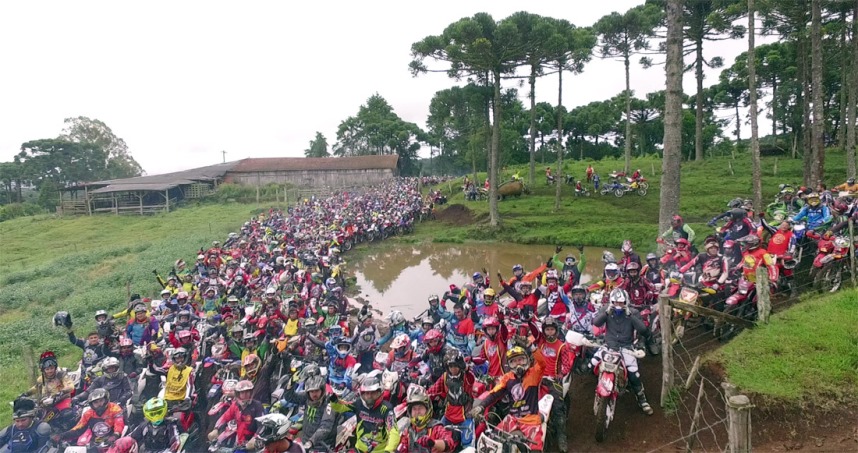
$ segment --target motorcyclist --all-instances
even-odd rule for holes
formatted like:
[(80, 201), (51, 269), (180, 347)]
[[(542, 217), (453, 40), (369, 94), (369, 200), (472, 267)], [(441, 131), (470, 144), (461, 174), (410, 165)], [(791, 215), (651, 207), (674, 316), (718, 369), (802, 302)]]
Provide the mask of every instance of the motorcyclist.
[(454, 316), (448, 326), (447, 339), (450, 345), (460, 350), (465, 354), (470, 354), (475, 345), (475, 328), (474, 323), (465, 308), (461, 303), (457, 303), (453, 309)]
[(153, 316), (148, 316), (145, 304), (139, 303), (132, 308), (133, 316), (128, 322), (126, 326), (125, 333), (126, 337), (131, 339), (134, 345), (142, 345), (147, 344), (157, 339), (159, 330), (159, 321)]
[(570, 296), (573, 308), (569, 315), (569, 319), (567, 322), (567, 328), (582, 334), (589, 334), (591, 330), (592, 319), (595, 314), (595, 308), (591, 305), (587, 299), (588, 292), (583, 286), (577, 285), (571, 289)]
[(353, 403), (344, 404), (349, 412), (355, 413), (358, 420), (355, 435), (355, 449), (362, 453), (369, 453), (394, 452), (400, 444), (400, 434), (395, 419), (393, 407), (382, 398), (382, 386), (377, 376), (369, 376), (362, 380), (359, 390), (360, 398)]
[[(445, 410), (440, 422), (445, 425), (459, 425), (463, 424), (467, 425), (466, 431), (470, 432), (473, 426), (473, 421), (468, 415), (475, 395), (473, 393), (474, 383), (476, 379), (473, 373), (467, 369), (463, 355), (457, 351), (447, 355), (444, 359), (446, 370), (442, 375), (426, 392), (431, 399), (439, 399), (444, 401)], [(462, 443), (466, 445), (470, 443), (470, 439), (463, 439)]]
[(229, 345), (231, 352), (242, 360), (250, 354), (256, 354), (261, 360), (265, 360), (265, 357), (271, 344), (267, 342), (260, 342), (256, 332), (250, 332), (248, 333), (244, 333), (241, 346), (237, 342), (233, 342)]
[(305, 379), (302, 391), (297, 391), (295, 386), (289, 387), (284, 393), (280, 406), (289, 402), (305, 407), (304, 411), (302, 433), (302, 445), (308, 451), (326, 452), (333, 448), (336, 443), (337, 426), (341, 423), (339, 413), (331, 409), (330, 402), (325, 386), (325, 378), (320, 375), (314, 375)]
[[(72, 380), (64, 370), (59, 370), (57, 359), (54, 353), (50, 351), (47, 351), (40, 356), (39, 366), (40, 370), (40, 374), (35, 385), (23, 394), (26, 396), (33, 396), (40, 401), (46, 398), (50, 398), (57, 402), (62, 399), (69, 398), (72, 393), (75, 389)], [(61, 417), (70, 413), (70, 410), (65, 410), (66, 414), (61, 414)]]
[(109, 339), (116, 336), (115, 323), (113, 320), (105, 310), (98, 310), (95, 315), (95, 319), (98, 333), (101, 338), (109, 342)]
[(169, 368), (165, 369), (154, 366), (152, 355), (147, 356), (148, 371), (154, 374), (166, 377), (163, 398), (171, 409), (187, 401), (191, 398), (194, 384), (193, 368), (187, 365), (188, 353), (184, 348), (178, 348), (173, 351)]
[(391, 340), (397, 335), (402, 333), (409, 334), (410, 330), (408, 323), (403, 314), (397, 310), (392, 310), (388, 316), (389, 324), (389, 331), (382, 337), (376, 341), (376, 345), (380, 347), (382, 346)]
[(158, 452), (167, 450), (178, 451), (181, 443), (179, 428), (175, 419), (167, 417), (168, 410), (167, 403), (161, 398), (156, 397), (148, 400), (143, 406), (143, 414), (146, 421), (138, 425), (125, 436), (133, 439), (147, 451)]
[(777, 282), (778, 276), (778, 271), (777, 267), (772, 265), (774, 262), (771, 255), (766, 250), (761, 247), (761, 242), (758, 236), (754, 235), (750, 235), (738, 240), (743, 250), (742, 255), (742, 275), (744, 279), (750, 282), (756, 282), (756, 269), (761, 265), (765, 266), (768, 272), (769, 282)]
[(545, 391), (551, 394), (554, 398), (549, 419), (548, 435), (557, 439), (557, 446), (560, 451), (567, 451), (566, 426), (566, 405), (564, 401), (563, 379), (571, 373), (574, 362), (574, 356), (571, 346), (560, 338), (560, 324), (555, 318), (548, 316), (542, 322), (541, 331), (531, 320), (530, 325), (531, 332), (535, 339), (535, 345), (545, 359), (545, 368), (542, 383)]
[(125, 426), (123, 411), (120, 406), (115, 403), (109, 401), (109, 397), (108, 392), (104, 389), (96, 389), (88, 395), (88, 401), (89, 407), (84, 410), (79, 421), (71, 430), (52, 436), (52, 440), (58, 442), (61, 440), (71, 440), (76, 438), (91, 428), (98, 422), (105, 422), (112, 430), (114, 434), (111, 435), (113, 442), (121, 436)]
[(685, 239), (681, 238), (676, 241), (676, 247), (673, 253), (663, 255), (661, 259), (661, 263), (666, 266), (671, 263), (673, 263), (677, 269), (682, 267), (693, 259), (694, 253), (689, 242)]
[(248, 380), (252, 382), (256, 382), (260, 374), (263, 365), (261, 359), (254, 354), (249, 354), (242, 359), (241, 363), (240, 376), (244, 379)]
[(440, 452), (453, 452), (457, 445), (451, 431), (445, 428), (444, 423), (433, 419), (433, 406), (428, 396), (422, 387), (416, 387), (414, 391), (409, 393), (407, 399), (407, 411), (409, 419), (409, 423), (404, 432), (400, 435), (401, 440), (397, 451), (404, 453), (415, 452), (419, 453)]
[(361, 366), (362, 369), (372, 369), (375, 353), (378, 348), (376, 340), (377, 336), (377, 331), (374, 325), (367, 326), (359, 326), (355, 328), (355, 336), (351, 340), (353, 347), (353, 352)]
[(622, 351), (623, 360), (627, 371), (629, 384), (638, 401), (638, 405), (645, 414), (652, 415), (653, 411), (646, 399), (645, 392), (641, 381), (636, 357), (627, 351), (633, 347), (636, 332), (646, 338), (650, 335), (649, 330), (645, 325), (637, 310), (629, 306), (629, 295), (623, 290), (618, 288), (612, 291), (609, 298), (610, 305), (600, 309), (593, 321), (593, 325), (599, 327), (606, 326), (605, 345), (598, 350), (591, 361), (591, 365), (595, 367), (599, 362), (604, 351), (609, 348)]
[(247, 380), (240, 380), (235, 387), (235, 398), (225, 413), (216, 421), (214, 429), (208, 433), (208, 438), (209, 442), (215, 442), (219, 436), (220, 432), (229, 422), (234, 421), (236, 424), (235, 445), (245, 445), (253, 436), (257, 427), (255, 421), (256, 417), (261, 417), (265, 412), (261, 403), (252, 398), (254, 384)]
[(256, 446), (255, 440), (258, 438), (264, 446), (264, 453), (304, 453), (305, 449), (297, 442), (293, 442), (291, 432), (292, 424), (286, 416), (278, 413), (263, 415), (255, 419), (258, 427), (257, 432), (257, 437), (251, 441), (255, 450)]
[(681, 238), (688, 240), (689, 243), (693, 243), (696, 236), (694, 230), (689, 225), (685, 223), (682, 217), (678, 215), (673, 215), (671, 219), (671, 228), (661, 234), (660, 239), (666, 239), (671, 238), (675, 242)]
[[(725, 240), (731, 239), (736, 240), (746, 236), (754, 232), (755, 228), (748, 216), (748, 211), (741, 207), (737, 207), (728, 211), (729, 220), (720, 228), (720, 232)], [(715, 219), (709, 222), (709, 226), (714, 226), (717, 220)]]
[(581, 275), (586, 266), (586, 256), (583, 252), (585, 246), (578, 246), (580, 260), (570, 253), (566, 256), (561, 269), (561, 275), (564, 286), (569, 286), (570, 288), (580, 283)]
[(603, 280), (598, 281), (586, 288), (588, 292), (604, 289), (605, 291), (605, 295), (602, 299), (607, 299), (609, 293), (614, 289), (624, 285), (624, 280), (621, 274), (619, 266), (615, 263), (607, 263), (604, 268), (604, 276)]
[(654, 253), (648, 253), (646, 256), (646, 263), (640, 273), (658, 290), (664, 287), (664, 284), (666, 280), (666, 275), (663, 269), (661, 269), (660, 262), (657, 255)]
[(421, 357), (421, 361), (427, 364), (431, 371), (431, 382), (436, 382), (441, 376), (445, 369), (443, 360), (449, 350), (456, 350), (452, 347), (447, 345), (444, 334), (439, 329), (431, 329), (424, 337), (424, 342), (426, 349)]
[(480, 346), (477, 356), (488, 363), (488, 370), (487, 374), (493, 378), (498, 378), (504, 374), (505, 358), (509, 337), (508, 330), (505, 323), (501, 322), (502, 314), (499, 314), (500, 318), (491, 316), (485, 319), (482, 327), (485, 334), (484, 340)]
[(411, 345), (411, 338), (405, 334), (398, 334), (393, 340), (390, 345), (390, 349), (388, 353), (388, 368), (392, 371), (397, 373), (407, 368), (412, 363), (414, 354)]
[(12, 411), (13, 424), (0, 431), (0, 453), (34, 453), (40, 451), (50, 439), (51, 428), (47, 423), (41, 422), (37, 416), (37, 412), (35, 402), (27, 398), (19, 398), (14, 401)]
[(624, 240), (622, 244), (621, 249), (623, 256), (618, 263), (618, 265), (621, 269), (625, 269), (628, 264), (632, 262), (637, 263), (640, 267), (641, 263), (640, 256), (634, 252), (632, 244), (630, 240)]
[[(109, 348), (103, 344), (97, 331), (93, 331), (88, 334), (86, 341), (76, 338), (72, 328), (68, 326), (68, 338), (71, 343), (83, 350), (81, 373), (83, 374), (98, 363), (110, 353)], [(79, 389), (83, 390), (84, 381), (85, 380), (81, 379)]]
[(806, 200), (807, 204), (794, 216), (793, 221), (798, 222), (806, 219), (808, 229), (815, 230), (828, 227), (832, 220), (831, 212), (828, 206), (821, 204), (819, 196), (815, 191), (807, 196)]
[(132, 339), (122, 336), (119, 341), (119, 352), (116, 356), (119, 361), (121, 371), (127, 375), (129, 379), (136, 379), (139, 375), (144, 365), (138, 357), (134, 353), (134, 347)]
[(504, 282), (500, 274), (498, 274), (499, 279), (503, 288), (513, 297), (514, 302), (508, 304), (507, 308), (513, 310), (517, 309), (523, 311), (536, 312), (538, 306), (539, 300), (542, 296), (542, 292), (540, 288), (533, 290), (533, 281), (529, 280), (523, 280), (520, 284), (518, 290)]
[(496, 303), (496, 291), (492, 288), (487, 288), (483, 293), (482, 298), (478, 300), (477, 305), (475, 309), (475, 313), (479, 320), (487, 316), (492, 316), (497, 314), (500, 308), (500, 306)]
[(73, 400), (76, 404), (87, 400), (87, 396), (98, 389), (103, 389), (107, 391), (109, 395), (109, 399), (122, 407), (129, 401), (132, 395), (132, 389), (128, 377), (120, 368), (119, 360), (114, 357), (111, 356), (104, 358), (101, 364), (104, 374), (94, 379), (86, 391), (77, 394)]
[(849, 177), (845, 183), (836, 186), (831, 190), (837, 191), (848, 192), (852, 194), (858, 193), (858, 183), (856, 183), (856, 179), (853, 177)]
[(544, 434), (541, 429), (542, 418), (538, 406), (540, 395), (541, 380), (545, 369), (545, 358), (540, 350), (536, 348), (531, 357), (523, 347), (516, 345), (507, 351), (507, 360), (510, 370), (502, 376), (491, 390), (484, 394), (485, 398), (475, 400), (471, 411), (471, 415), (477, 423), (483, 418), (485, 410), (496, 402), (509, 395), (512, 401), (509, 412), (498, 426), (499, 430), (506, 432), (519, 430), (528, 438), (532, 440), (534, 449), (539, 451), (543, 444)]
[(774, 216), (775, 211), (781, 211), (789, 215), (793, 215), (800, 211), (804, 203), (797, 197), (795, 197), (795, 190), (791, 187), (786, 187), (779, 192), (778, 200), (768, 205), (766, 211), (768, 214)]

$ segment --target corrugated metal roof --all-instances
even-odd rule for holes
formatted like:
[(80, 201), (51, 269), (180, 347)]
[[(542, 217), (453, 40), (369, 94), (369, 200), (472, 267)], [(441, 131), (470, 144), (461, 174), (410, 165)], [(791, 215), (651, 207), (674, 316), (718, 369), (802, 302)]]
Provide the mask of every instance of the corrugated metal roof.
[(160, 192), (177, 187), (183, 184), (191, 184), (195, 181), (186, 180), (167, 183), (148, 183), (126, 184), (114, 184), (90, 191), (89, 194), (97, 194), (121, 192), (132, 191), (156, 191)]
[(221, 177), (230, 169), (242, 161), (234, 161), (225, 163), (170, 173), (143, 176), (121, 179), (98, 181), (89, 184), (92, 185), (118, 185), (141, 184), (158, 184), (175, 183), (179, 181), (191, 181), (189, 182), (180, 182), (174, 185), (183, 184), (188, 184), (197, 181), (210, 181)]
[(290, 171), (302, 171), (355, 170), (378, 169), (396, 169), (399, 155), (374, 155), (372, 156), (363, 156), (328, 158), (303, 158), (299, 157), (273, 158), (250, 158), (239, 161), (235, 166), (227, 171), (240, 173), (249, 172)]

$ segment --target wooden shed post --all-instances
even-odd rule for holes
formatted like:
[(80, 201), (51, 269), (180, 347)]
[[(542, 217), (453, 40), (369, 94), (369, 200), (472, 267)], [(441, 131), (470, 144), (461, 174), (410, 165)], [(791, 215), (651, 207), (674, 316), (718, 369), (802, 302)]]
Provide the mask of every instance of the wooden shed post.
[(667, 401), (668, 394), (674, 385), (673, 352), (673, 336), (671, 319), (671, 314), (672, 310), (667, 296), (662, 294), (659, 298), (658, 313), (661, 328), (662, 342), (662, 365), (663, 369), (662, 384), (660, 399), (660, 406), (664, 407)]
[(169, 190), (170, 189), (166, 189), (165, 192), (165, 198), (166, 202), (165, 204), (166, 208), (166, 212), (169, 212), (170, 210)]
[(111, 196), (113, 204), (113, 208), (114, 214), (117, 214), (118, 216), (118, 204), (115, 193), (114, 191), (112, 194), (111, 192)]
[(139, 199), (139, 204), (140, 214), (143, 215), (143, 192), (137, 192), (137, 195)]
[(84, 187), (85, 192), (84, 193), (87, 211), (87, 215), (91, 216), (92, 214), (91, 203), (90, 198), (88, 192), (88, 188), (89, 187), (85, 186)]

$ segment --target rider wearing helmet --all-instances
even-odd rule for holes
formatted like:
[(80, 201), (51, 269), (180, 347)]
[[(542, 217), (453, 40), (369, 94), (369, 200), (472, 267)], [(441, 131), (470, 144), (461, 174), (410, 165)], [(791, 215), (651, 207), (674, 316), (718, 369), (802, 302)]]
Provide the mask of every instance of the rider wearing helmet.
[(411, 329), (403, 314), (397, 310), (392, 310), (387, 317), (389, 322), (389, 329), (387, 333), (376, 341), (376, 345), (380, 347), (382, 346), (399, 334), (409, 334)]
[(125, 374), (120, 368), (119, 359), (109, 356), (101, 361), (101, 366), (104, 374), (94, 379), (85, 392), (78, 393), (73, 401), (78, 403), (86, 400), (89, 395), (97, 389), (103, 389), (108, 391), (110, 400), (115, 402), (121, 406), (125, 406), (133, 394), (129, 380)]
[(645, 393), (638, 369), (637, 358), (627, 351), (632, 348), (636, 332), (646, 338), (650, 336), (649, 330), (644, 323), (637, 310), (629, 306), (629, 295), (623, 290), (618, 288), (611, 292), (609, 298), (610, 305), (601, 308), (593, 321), (593, 325), (597, 327), (606, 326), (605, 345), (598, 350), (591, 361), (592, 366), (597, 366), (604, 351), (608, 348), (621, 351), (632, 392), (636, 395), (639, 406), (645, 414), (652, 415), (653, 411), (651, 406), (647, 403)]
[(120, 365), (120, 369), (127, 375), (129, 379), (136, 379), (142, 370), (143, 364), (139, 358), (134, 353), (134, 346), (132, 340), (124, 336), (119, 338), (119, 351), (118, 358)]
[(445, 368), (443, 360), (448, 351), (456, 349), (446, 344), (445, 336), (439, 329), (432, 329), (425, 334), (423, 340), (426, 348), (420, 361), (424, 362), (429, 366), (431, 373), (431, 379), (433, 383), (438, 380), (443, 373)]
[[(276, 413), (272, 413), (256, 418), (255, 420), (257, 427), (257, 437), (264, 445), (264, 453), (305, 453), (304, 449), (299, 443), (293, 442), (292, 433), (293, 428), (289, 418), (282, 414)], [(255, 437), (248, 445), (248, 449), (254, 450), (258, 448)]]
[(400, 443), (400, 434), (396, 422), (393, 406), (382, 398), (383, 391), (379, 378), (375, 376), (367, 376), (362, 381), (359, 388), (360, 397), (352, 403), (346, 403), (342, 401), (345, 411), (354, 413), (358, 420), (354, 435), (356, 440), (354, 447), (358, 452), (365, 453), (394, 452)]
[(40, 421), (37, 416), (38, 412), (34, 401), (26, 398), (20, 398), (13, 401), (12, 414), (13, 424), (0, 432), (0, 451), (7, 452), (35, 453), (42, 450), (50, 438), (52, 428), (48, 424)]
[(502, 276), (498, 274), (499, 281), (504, 290), (513, 297), (514, 301), (508, 304), (507, 308), (513, 310), (517, 309), (522, 310), (526, 309), (532, 312), (536, 312), (539, 300), (542, 296), (542, 289), (538, 287), (534, 290), (534, 280), (529, 279), (525, 279), (520, 282), (516, 288), (503, 280)]
[(398, 334), (393, 340), (390, 345), (390, 349), (388, 353), (388, 368), (397, 373), (407, 368), (413, 359), (413, 350), (411, 346), (411, 340), (409, 336), (405, 334)]
[(491, 316), (483, 320), (483, 330), (485, 334), (484, 340), (475, 356), (484, 359), (488, 364), (488, 375), (494, 378), (498, 378), (504, 374), (505, 356), (509, 337), (506, 325), (499, 320), (504, 318), (501, 312), (498, 317)]
[(819, 196), (815, 191), (807, 196), (806, 204), (792, 220), (796, 222), (806, 219), (808, 229), (813, 230), (821, 229), (829, 226), (832, 220), (831, 212), (828, 206), (821, 204)]
[[(83, 354), (81, 364), (81, 372), (82, 374), (98, 363), (105, 357), (109, 355), (110, 351), (108, 347), (103, 343), (97, 331), (93, 331), (87, 334), (86, 341), (76, 338), (72, 328), (67, 326), (68, 338), (71, 343), (83, 350)], [(81, 378), (79, 390), (83, 389), (84, 380)]]
[(624, 240), (621, 247), (621, 251), (623, 252), (623, 256), (619, 261), (618, 265), (621, 269), (625, 269), (628, 264), (634, 262), (640, 266), (641, 264), (640, 256), (636, 253), (634, 251), (632, 244), (630, 240)]
[(561, 269), (561, 276), (564, 281), (564, 288), (567, 286), (571, 287), (579, 283), (581, 278), (581, 275), (586, 265), (586, 256), (584, 253), (584, 246), (582, 245), (577, 246), (579, 253), (580, 260), (573, 255), (571, 253), (566, 256)]
[(571, 287), (571, 282), (567, 282), (568, 287), (559, 287), (559, 277), (558, 272), (554, 269), (550, 269), (546, 274), (546, 285), (545, 289), (546, 305), (548, 312), (551, 316), (560, 319), (564, 319), (567, 315), (571, 308), (571, 302), (566, 294)]
[(236, 421), (236, 445), (244, 444), (253, 437), (256, 428), (252, 422), (255, 418), (262, 416), (264, 412), (263, 406), (260, 402), (253, 399), (254, 384), (250, 381), (245, 379), (238, 382), (235, 388), (235, 398), (225, 413), (216, 421), (214, 429), (208, 435), (209, 442), (214, 442), (217, 438), (220, 432), (230, 421)]
[(589, 303), (587, 289), (580, 285), (577, 285), (571, 289), (570, 298), (572, 301), (572, 310), (569, 315), (569, 319), (567, 325), (569, 329), (582, 334), (587, 334), (591, 332), (591, 325), (595, 312), (595, 308)]
[(657, 292), (653, 285), (641, 276), (641, 267), (639, 263), (631, 262), (626, 265), (626, 277), (624, 283), (621, 287), (631, 296), (630, 302), (635, 308), (639, 308), (650, 305), (656, 302)]
[(453, 452), (457, 445), (451, 431), (445, 428), (443, 423), (433, 419), (433, 406), (430, 397), (422, 387), (417, 386), (407, 395), (407, 414), (410, 422), (401, 436), (401, 440), (397, 450), (402, 453), (416, 452), (420, 453), (441, 452)]
[(46, 351), (40, 357), (39, 363), (40, 375), (37, 379), (36, 385), (29, 389), (25, 394), (27, 396), (33, 396), (38, 400), (50, 397), (57, 401), (70, 397), (71, 393), (75, 390), (74, 385), (71, 379), (65, 371), (58, 369), (58, 362), (55, 354), (51, 351)]
[(549, 435), (557, 439), (558, 447), (561, 451), (567, 451), (566, 438), (566, 407), (564, 399), (562, 380), (571, 373), (574, 362), (574, 354), (571, 346), (565, 340), (560, 338), (561, 334), (560, 323), (553, 316), (546, 316), (542, 322), (541, 331), (531, 319), (530, 326), (531, 332), (535, 339), (534, 343), (545, 359), (545, 369), (542, 384), (546, 392), (551, 393), (554, 399), (551, 409)]
[(453, 317), (448, 325), (447, 339), (449, 344), (458, 349), (463, 353), (469, 354), (475, 346), (475, 326), (469, 312), (463, 304), (457, 303), (453, 308)]
[(661, 267), (659, 257), (654, 253), (648, 253), (646, 256), (646, 263), (641, 272), (646, 280), (653, 284), (653, 285), (658, 291), (663, 287), (666, 280), (666, 273)]
[(685, 223), (683, 218), (678, 215), (673, 215), (671, 219), (671, 227), (660, 235), (660, 240), (671, 238), (674, 242), (681, 238), (688, 240), (690, 244), (693, 243), (696, 236), (695, 232), (689, 225)]
[(742, 266), (743, 278), (750, 282), (756, 282), (756, 270), (761, 264), (767, 268), (768, 276), (770, 282), (777, 282), (778, 278), (778, 268), (774, 265), (774, 261), (772, 257), (766, 250), (761, 247), (761, 242), (758, 236), (754, 235), (748, 235), (738, 241), (742, 249)]
[[(531, 281), (535, 280), (538, 276), (542, 274), (556, 262), (559, 253), (562, 249), (561, 245), (555, 248), (555, 254), (545, 262), (538, 267), (525, 274), (522, 265), (518, 264), (513, 267), (513, 275), (507, 283), (508, 285), (513, 287), (518, 290), (520, 290), (520, 283), (526, 280)], [(502, 280), (500, 285), (504, 286)], [(501, 295), (504, 294), (502, 290)]]
[(607, 299), (609, 293), (614, 289), (623, 286), (624, 280), (621, 274), (619, 266), (615, 263), (607, 263), (604, 268), (604, 276), (602, 280), (590, 285), (586, 290), (591, 292), (596, 290), (605, 289), (605, 294), (604, 299)]
[[(700, 281), (710, 281), (713, 285), (713, 288), (717, 290), (726, 282), (729, 272), (729, 267), (726, 258), (720, 254), (720, 248), (716, 238), (712, 237), (707, 239), (704, 245), (704, 252), (697, 255), (690, 261), (680, 268), (678, 272), (685, 273), (695, 268)], [(707, 274), (713, 274), (715, 269), (719, 272), (715, 277), (716, 281), (711, 282), (712, 275), (704, 275), (704, 269), (707, 269)], [(632, 301), (635, 301), (633, 294)]]
[(473, 373), (467, 369), (463, 355), (458, 351), (451, 351), (444, 358), (446, 371), (434, 383), (426, 392), (431, 399), (445, 399), (445, 410), (441, 420), (442, 424), (446, 425), (473, 424), (472, 420), (466, 418), (474, 398), (473, 392), (475, 377)]
[(190, 358), (188, 351), (183, 348), (178, 348), (173, 351), (170, 358), (171, 362), (169, 368), (165, 369), (154, 366), (152, 354), (147, 356), (148, 370), (154, 374), (166, 377), (163, 398), (171, 408), (176, 405), (181, 404), (190, 399), (193, 392), (194, 384), (193, 368), (188, 365)]
[(324, 376), (317, 374), (304, 378), (303, 391), (297, 391), (297, 386), (292, 386), (286, 389), (282, 399), (275, 407), (274, 412), (288, 402), (304, 407), (303, 425), (302, 432), (303, 445), (306, 450), (314, 452), (326, 452), (336, 444), (336, 428), (340, 423), (339, 413), (331, 409)]
[(167, 417), (168, 409), (167, 404), (162, 398), (154, 397), (145, 402), (143, 406), (143, 413), (146, 423), (142, 423), (136, 426), (131, 432), (127, 434), (127, 438), (132, 438), (147, 451), (154, 452), (164, 451), (169, 449), (173, 451), (178, 451), (181, 442), (179, 430), (176, 419)]
[(858, 183), (856, 183), (856, 179), (853, 177), (849, 177), (845, 183), (836, 186), (831, 190), (837, 191), (848, 192), (852, 194), (858, 193)]
[(482, 318), (489, 316), (497, 315), (500, 308), (496, 301), (497, 294), (493, 288), (486, 288), (482, 294), (482, 298), (478, 298), (477, 302), (476, 311), (478, 318)]
[(102, 388), (93, 390), (88, 396), (88, 403), (89, 407), (84, 410), (78, 423), (70, 430), (51, 437), (56, 441), (61, 439), (66, 440), (71, 440), (76, 438), (92, 427), (96, 423), (100, 421), (105, 423), (111, 428), (113, 432), (112, 436), (114, 440), (120, 437), (125, 427), (125, 422), (123, 416), (124, 412), (117, 404), (109, 401), (108, 391)]
[(521, 430), (525, 436), (533, 441), (532, 446), (533, 450), (542, 450), (543, 434), (541, 427), (542, 420), (538, 405), (542, 377), (545, 369), (545, 358), (540, 350), (536, 349), (531, 355), (521, 346), (514, 346), (507, 353), (507, 360), (510, 370), (502, 376), (482, 400), (475, 400), (471, 414), (477, 423), (483, 416), (486, 409), (509, 394), (512, 401), (508, 414), (498, 426), (499, 430), (506, 432)]

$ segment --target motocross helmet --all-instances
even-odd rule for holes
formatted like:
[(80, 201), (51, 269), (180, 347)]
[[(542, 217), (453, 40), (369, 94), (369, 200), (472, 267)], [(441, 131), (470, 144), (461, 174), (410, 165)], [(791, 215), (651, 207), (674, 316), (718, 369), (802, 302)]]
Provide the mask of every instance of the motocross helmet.
[[(325, 377), (320, 375), (316, 375), (310, 377), (304, 381), (304, 390), (307, 395), (307, 400), (310, 405), (317, 406), (322, 401), (322, 397), (325, 393), (326, 385)], [(314, 394), (310, 392), (320, 392), (317, 397), (313, 398)]]
[(189, 310), (180, 310), (178, 313), (176, 318), (177, 324), (185, 324), (189, 323), (191, 318), (191, 314)]
[(403, 333), (397, 335), (393, 340), (390, 345), (390, 349), (394, 351), (394, 356), (397, 358), (402, 358), (406, 356), (410, 350), (410, 339), (408, 334)]
[(68, 328), (72, 328), (72, 319), (71, 315), (67, 312), (63, 311), (59, 311), (54, 315), (53, 322), (55, 327), (60, 327), (60, 326)]
[(343, 336), (343, 330), (342, 326), (338, 325), (332, 325), (328, 330), (328, 335), (331, 341), (335, 341), (339, 338)]
[[(633, 248), (630, 240), (624, 240), (622, 244), (621, 251), (625, 254), (629, 254), (633, 252)], [(673, 218), (677, 217), (679, 216), (673, 216), (675, 217)]]
[[(555, 341), (560, 332), (560, 326), (558, 321), (554, 318), (548, 315), (543, 321), (541, 326), (543, 335), (545, 335), (545, 339), (549, 342)], [(547, 328), (554, 328), (555, 331), (553, 335), (549, 335), (545, 332)]]
[(101, 364), (103, 370), (106, 376), (110, 379), (114, 379), (118, 377), (120, 368), (119, 360), (117, 358), (110, 356), (104, 358)]
[[(494, 316), (489, 316), (483, 321), (482, 326), (485, 333), (490, 339), (494, 340), (500, 327), (500, 323), (498, 319)], [(495, 329), (491, 332), (489, 332), (489, 328)]]
[(255, 332), (250, 332), (243, 335), (243, 341), (245, 348), (252, 349), (256, 348), (257, 338)]
[(654, 263), (650, 262), (653, 261), (657, 262), (658, 260), (658, 256), (654, 253), (647, 253), (645, 260), (651, 267)]
[(270, 444), (285, 439), (290, 438), (290, 433), (291, 423), (285, 415), (278, 413), (270, 413), (256, 418), (257, 426), (257, 430), (256, 435), (266, 444)]
[(444, 364), (448, 371), (450, 367), (457, 367), (459, 370), (459, 375), (464, 370), (466, 366), (464, 357), (460, 351), (456, 350), (451, 350), (450, 353), (445, 355), (444, 360)]
[(31, 399), (24, 397), (20, 397), (13, 402), (13, 419), (34, 418), (38, 415), (35, 402)]
[(436, 295), (432, 295), (428, 297), (428, 301), (431, 307), (434, 304), (438, 304), (440, 301), (439, 297)]
[(522, 378), (530, 366), (530, 358), (525, 349), (519, 346), (514, 346), (508, 350), (506, 354), (507, 362), (510, 368), (518, 378)]
[(406, 321), (404, 315), (398, 310), (393, 310), (388, 316), (389, 322), (392, 327), (405, 325)]
[(248, 405), (252, 400), (252, 394), (254, 387), (253, 382), (245, 379), (238, 382), (235, 387), (234, 391), (239, 405), (242, 409)]
[[(432, 418), (433, 409), (433, 405), (423, 386), (416, 386), (409, 389), (406, 399), (410, 421), (413, 427), (418, 430), (425, 429)], [(412, 408), (417, 405), (421, 405), (426, 408), (425, 414), (418, 416), (412, 416)]]
[(605, 250), (602, 255), (602, 262), (605, 264), (616, 263), (616, 259), (612, 252)]
[(806, 201), (809, 206), (812, 207), (816, 207), (820, 205), (820, 198), (819, 194), (815, 192), (811, 192), (811, 193), (807, 195)]
[(487, 288), (483, 294), (484, 298), (484, 304), (488, 306), (493, 304), (496, 296), (496, 294), (495, 290), (491, 288)]
[(684, 221), (682, 217), (678, 215), (673, 215), (671, 219), (671, 226), (675, 228), (677, 228), (681, 227), (684, 223)]
[(104, 310), (97, 310), (95, 314), (94, 318), (97, 324), (101, 325), (102, 324), (108, 321), (108, 313)]
[(188, 330), (180, 330), (176, 335), (179, 343), (184, 346), (187, 346), (191, 344), (193, 340), (193, 334)]
[(432, 354), (436, 354), (441, 351), (445, 344), (445, 339), (443, 335), (440, 330), (433, 328), (427, 332), (424, 336), (423, 341), (427, 348), (427, 352)]
[(761, 243), (760, 238), (753, 234), (744, 237), (739, 240), (741, 247), (745, 250), (753, 250), (759, 248)]
[(574, 285), (569, 293), (572, 299), (572, 303), (577, 307), (583, 307), (587, 305), (587, 289), (580, 285)]
[(362, 401), (367, 408), (374, 408), (377, 402), (379, 402), (381, 396), (382, 390), (381, 384), (377, 376), (368, 376), (363, 379), (359, 388), (360, 397)]
[(428, 331), (434, 327), (434, 319), (430, 316), (424, 316), (421, 320), (421, 327), (425, 330), (423, 331)]
[(640, 271), (641, 265), (633, 261), (626, 264), (626, 274), (633, 280), (637, 280), (640, 276)]
[(518, 278), (520, 278), (523, 274), (523, 267), (521, 264), (517, 264), (512, 267), (512, 269), (513, 275)]
[(337, 355), (340, 359), (344, 359), (351, 353), (352, 345), (349, 339), (342, 337), (333, 340), (333, 345), (335, 346)]
[[(248, 354), (242, 361), (242, 366), (244, 373), (244, 377), (247, 379), (254, 379), (262, 367), (262, 363), (259, 357), (255, 354)], [(240, 391), (238, 386), (236, 386), (236, 393), (237, 395)]]
[(181, 347), (174, 350), (171, 356), (171, 361), (176, 365), (185, 365), (187, 358), (187, 350)]
[(102, 388), (97, 388), (92, 391), (89, 395), (87, 401), (91, 409), (99, 416), (103, 414), (107, 407), (109, 402), (109, 395), (106, 389)]
[(678, 250), (683, 250), (681, 251), (687, 250), (690, 246), (690, 244), (688, 240), (684, 238), (680, 238), (676, 240), (676, 246)]
[(625, 312), (626, 308), (628, 307), (629, 299), (628, 293), (624, 290), (620, 288), (615, 288), (617, 289), (612, 290), (609, 296), (609, 300), (614, 314), (619, 315)]
[(611, 280), (618, 278), (620, 273), (619, 268), (616, 263), (609, 263), (605, 265), (604, 271), (606, 279)]
[(485, 282), (483, 274), (479, 272), (475, 272), (472, 276), (473, 283), (478, 285), (482, 285)]
[(46, 368), (53, 367), (55, 370), (58, 366), (58, 362), (55, 354), (51, 351), (46, 351), (40, 356), (39, 365), (40, 369), (44, 372)]
[(852, 186), (850, 185), (854, 185), (856, 180), (854, 177), (851, 177), (847, 179), (846, 184)]
[(157, 426), (163, 423), (168, 411), (167, 405), (164, 399), (155, 397), (148, 400), (143, 407), (143, 412), (145, 419), (153, 425)]
[(577, 263), (577, 258), (570, 254), (568, 254), (565, 259), (565, 265), (571, 267), (576, 265)]

